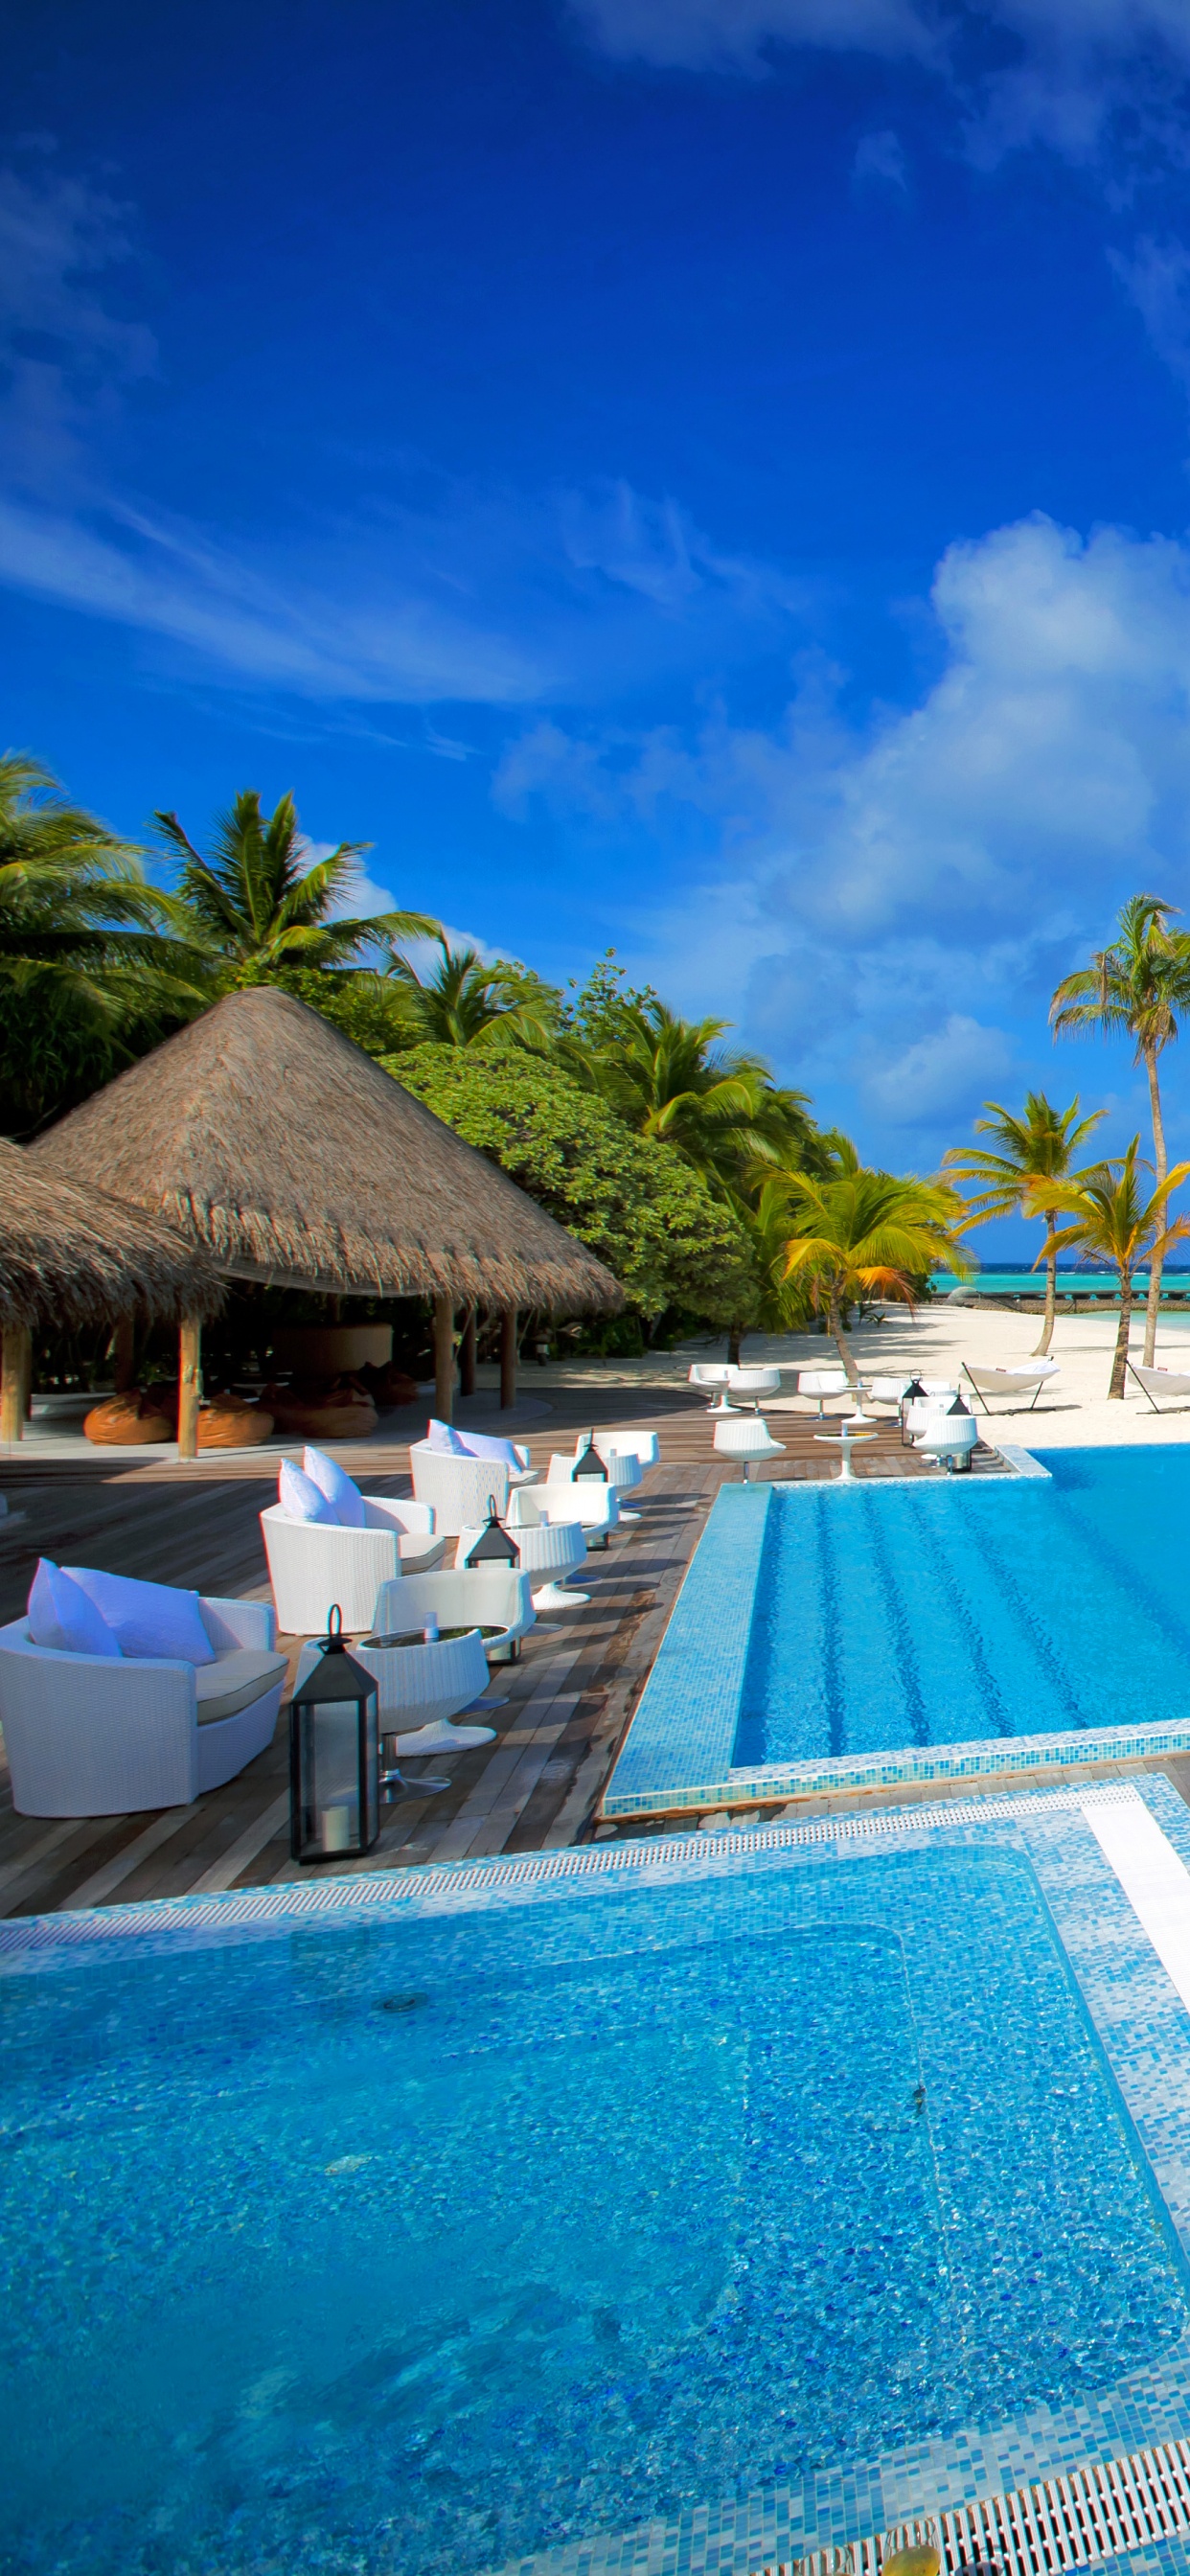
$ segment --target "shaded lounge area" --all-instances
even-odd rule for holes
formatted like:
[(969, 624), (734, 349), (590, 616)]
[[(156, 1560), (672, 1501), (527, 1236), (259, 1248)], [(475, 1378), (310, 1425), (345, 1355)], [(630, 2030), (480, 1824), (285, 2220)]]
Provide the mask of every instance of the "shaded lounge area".
[[(624, 1299), (612, 1274), (486, 1157), (469, 1146), (318, 1012), (273, 987), (232, 993), (72, 1112), (30, 1149), (29, 1160), (47, 1181), (72, 1186), (99, 1172), (106, 1188), (174, 1228), (223, 1278), (321, 1294), (331, 1301), (328, 1326), (333, 1333), (343, 1300), (417, 1297), (432, 1301), (436, 1413), (450, 1422), (460, 1323), (463, 1393), (473, 1388), (476, 1317), (499, 1317), (502, 1408), (515, 1405), (518, 1320), (524, 1314), (614, 1314)], [(178, 1453), (186, 1459), (198, 1454), (203, 1306), (196, 1300), (182, 1318), (179, 1350)]]

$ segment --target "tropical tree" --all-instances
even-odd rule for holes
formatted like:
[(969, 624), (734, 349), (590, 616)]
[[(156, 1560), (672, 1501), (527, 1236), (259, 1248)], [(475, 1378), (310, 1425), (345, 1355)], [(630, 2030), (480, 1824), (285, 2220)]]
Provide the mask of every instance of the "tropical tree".
[(740, 1314), (750, 1320), (758, 1285), (749, 1233), (671, 1144), (630, 1133), (614, 1112), (557, 1066), (513, 1047), (424, 1045), (386, 1060), (388, 1070), (469, 1143), (490, 1156), (528, 1193), (602, 1258), (622, 1283), (649, 1341), (667, 1316), (721, 1330)]
[[(1134, 1062), (1144, 1064), (1148, 1080), (1153, 1135), (1155, 1176), (1158, 1187), (1166, 1180), (1168, 1165), (1158, 1071), (1159, 1055), (1179, 1034), (1179, 1015), (1190, 1006), (1190, 938), (1169, 928), (1170, 916), (1178, 909), (1160, 898), (1148, 894), (1134, 896), (1121, 908), (1115, 941), (1092, 956), (1090, 964), (1063, 978), (1054, 992), (1050, 1017), (1055, 1036), (1099, 1030), (1105, 1037), (1123, 1033), (1134, 1041)], [(1163, 1257), (1154, 1241), (1145, 1326), (1144, 1365), (1153, 1365)]]
[(1133, 1272), (1147, 1253), (1151, 1265), (1162, 1259), (1170, 1246), (1190, 1235), (1190, 1219), (1168, 1223), (1168, 1199), (1190, 1173), (1190, 1161), (1178, 1163), (1147, 1197), (1139, 1178), (1139, 1136), (1135, 1136), (1121, 1161), (1107, 1161), (1037, 1193), (1056, 1213), (1067, 1215), (1072, 1221), (1055, 1236), (1058, 1249), (1073, 1245), (1113, 1264), (1120, 1284), (1120, 1316), (1108, 1394), (1113, 1399), (1124, 1397), (1133, 1297)]
[(915, 1281), (942, 1262), (964, 1277), (971, 1266), (960, 1237), (970, 1219), (957, 1192), (947, 1182), (896, 1176), (860, 1165), (855, 1149), (845, 1137), (836, 1139), (827, 1176), (798, 1169), (769, 1172), (762, 1180), (757, 1221), (772, 1247), (770, 1261), (774, 1284), (803, 1287), (835, 1342), (850, 1385), (858, 1385), (858, 1372), (845, 1329), (848, 1308), (873, 1295), (895, 1298), (912, 1307)]
[(338, 915), (336, 906), (351, 896), (357, 860), (370, 845), (341, 843), (329, 856), (309, 864), (292, 795), (284, 794), (268, 818), (255, 791), (242, 791), (218, 822), (212, 847), (204, 857), (189, 840), (175, 812), (158, 812), (156, 817), (167, 851), (180, 861), (175, 895), (168, 901), (171, 927), (205, 964), (219, 990), (281, 980), (293, 970), (352, 970), (368, 950), (386, 947), (392, 940), (439, 936), (439, 925), (427, 916), (397, 909), (361, 917)]
[(1069, 1176), (1074, 1155), (1107, 1113), (1100, 1109), (1080, 1119), (1078, 1095), (1065, 1111), (1058, 1111), (1043, 1093), (1029, 1091), (1021, 1116), (990, 1100), (982, 1104), (988, 1115), (974, 1121), (975, 1133), (995, 1139), (1001, 1151), (971, 1147), (958, 1147), (945, 1154), (943, 1166), (959, 1180), (976, 1183), (976, 1195), (967, 1202), (969, 1223), (978, 1224), (1016, 1212), (1028, 1218), (1041, 1215), (1046, 1227), (1046, 1299), (1044, 1325), (1035, 1356), (1049, 1353), (1055, 1322), (1057, 1254), (1055, 1212), (1038, 1204), (1035, 1191)]
[(622, 972), (610, 964), (610, 951), (565, 1015), (550, 1048), (572, 1077), (607, 1101), (636, 1133), (669, 1143), (719, 1189), (734, 1194), (748, 1191), (748, 1173), (762, 1164), (789, 1165), (812, 1153), (815, 1132), (804, 1094), (776, 1086), (764, 1061), (754, 1054), (722, 1045), (730, 1024), (713, 1016), (692, 1022), (671, 1011), (651, 988), (625, 989)]
[(527, 1042), (548, 1049), (556, 1022), (558, 998), (556, 991), (518, 963), (500, 959), (488, 965), (474, 948), (453, 949), (443, 931), (434, 933), (441, 954), (431, 973), (423, 977), (405, 955), (394, 955), (387, 973), (398, 983), (410, 1044), (430, 1044), (466, 1047), (483, 1037), (492, 1045)]
[(152, 1044), (172, 1019), (186, 1016), (200, 1001), (186, 957), (163, 934), (162, 900), (143, 878), (138, 851), (92, 816), (65, 801), (52, 774), (29, 756), (11, 753), (0, 759), (0, 1086), (4, 1127), (26, 1133), (109, 1077), (142, 1044)]

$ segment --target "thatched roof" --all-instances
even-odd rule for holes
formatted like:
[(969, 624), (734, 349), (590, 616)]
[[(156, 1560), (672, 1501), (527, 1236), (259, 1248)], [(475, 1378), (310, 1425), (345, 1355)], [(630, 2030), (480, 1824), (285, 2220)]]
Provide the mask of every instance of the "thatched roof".
[(235, 1277), (350, 1294), (453, 1295), (457, 1301), (570, 1313), (615, 1311), (624, 1301), (612, 1274), (487, 1158), (474, 1150), (320, 1014), (275, 988), (259, 987), (227, 997), (61, 1121), (31, 1148), (41, 1170), (65, 1178), (100, 1177), (107, 1188), (161, 1214), (207, 1247), (220, 1270)]
[(0, 1323), (6, 1330), (16, 1326), (80, 1325), (135, 1314), (146, 1320), (176, 1320), (183, 1312), (207, 1316), (217, 1310), (223, 1294), (216, 1272), (204, 1254), (166, 1222), (89, 1186), (73, 1186), (39, 1167), (24, 1149), (0, 1138)]

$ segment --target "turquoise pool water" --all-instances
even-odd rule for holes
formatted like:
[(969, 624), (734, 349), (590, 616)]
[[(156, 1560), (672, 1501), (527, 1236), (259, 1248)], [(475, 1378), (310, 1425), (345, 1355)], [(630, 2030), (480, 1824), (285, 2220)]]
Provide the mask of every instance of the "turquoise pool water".
[(418, 1922), (321, 1922), (256, 1939), (177, 1935), (2, 1976), (0, 2456), (7, 2567), (25, 2576), (474, 2575), (534, 2548), (795, 2478), (811, 2467), (1085, 2398), (1169, 2354), (1190, 2326), (1187, 2271), (1023, 1852), (940, 1842), (856, 1858), (773, 1853), (692, 1884), (613, 1885)]
[(732, 1763), (739, 1767), (895, 1749), (1064, 1732), (1190, 1715), (1190, 1588), (1186, 1577), (1190, 1518), (1190, 1449), (1037, 1452), (1051, 1479), (910, 1487), (775, 1491), (770, 1506)]

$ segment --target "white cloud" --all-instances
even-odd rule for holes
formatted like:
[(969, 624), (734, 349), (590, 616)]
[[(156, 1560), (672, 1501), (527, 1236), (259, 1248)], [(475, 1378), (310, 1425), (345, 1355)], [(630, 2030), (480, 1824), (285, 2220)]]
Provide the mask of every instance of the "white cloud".
[(135, 257), (130, 210), (86, 178), (62, 173), (45, 157), (30, 169), (0, 168), (0, 443), (7, 475), (38, 487), (79, 468), (81, 431), (122, 387), (154, 372), (157, 350), (151, 333), (140, 323), (111, 314), (94, 284), (113, 270), (126, 269)]
[(904, 149), (895, 131), (886, 129), (872, 132), (862, 137), (856, 151), (853, 166), (853, 175), (858, 183), (883, 182), (904, 191), (907, 185), (907, 165)]
[(1086, 539), (1035, 517), (947, 550), (932, 591), (944, 668), (918, 705), (857, 730), (840, 720), (836, 675), (809, 668), (779, 728), (739, 728), (719, 714), (693, 740), (658, 731), (637, 742), (571, 736), (556, 722), (534, 725), (510, 748), (496, 789), (510, 811), (527, 812), (538, 797), (582, 819), (593, 834), (680, 844), (681, 829), (716, 835), (719, 853), (666, 912), (637, 916), (631, 962), (689, 1008), (727, 1007), (788, 1073), (843, 1094), (893, 1127), (932, 1117), (1000, 1080), (1013, 1061), (1052, 1083), (1045, 1007), (1059, 973), (1107, 935), (1118, 902), (1143, 887), (1190, 907), (1190, 546), (1106, 527)]
[(1142, 237), (1131, 256), (1110, 252), (1111, 263), (1139, 311), (1157, 354), (1180, 380), (1190, 388), (1190, 252), (1179, 242)]
[(1157, 142), (1176, 164), (1185, 159), (1184, 124), (1178, 112), (1178, 90), (1190, 69), (1190, 11), (1185, 0), (572, 0), (572, 12), (591, 41), (615, 58), (692, 71), (762, 75), (784, 49), (854, 52), (924, 64), (948, 80), (965, 118), (969, 150), (976, 161), (993, 162), (1007, 151), (1040, 141), (1076, 162), (1095, 155), (1107, 128), (1119, 122), (1147, 154)]
[(890, 56), (928, 57), (935, 48), (931, 10), (914, 5), (914, 0), (575, 0), (575, 15), (602, 49), (618, 58), (642, 60), (665, 67), (759, 70), (774, 46), (813, 46), (836, 51), (867, 51)]
[(951, 1013), (942, 1028), (918, 1040), (869, 1074), (864, 1088), (871, 1107), (893, 1128), (935, 1127), (939, 1119), (956, 1120), (974, 1113), (993, 1083), (999, 1083), (1011, 1069), (1013, 1049), (1004, 1032), (960, 1013)]

